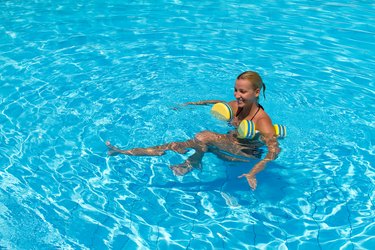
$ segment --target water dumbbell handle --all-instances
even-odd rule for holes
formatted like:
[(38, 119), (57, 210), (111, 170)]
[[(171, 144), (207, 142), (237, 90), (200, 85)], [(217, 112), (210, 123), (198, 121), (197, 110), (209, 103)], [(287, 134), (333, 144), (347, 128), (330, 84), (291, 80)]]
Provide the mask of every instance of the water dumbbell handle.
[[(258, 130), (257, 132), (255, 125), (253, 121), (245, 120), (243, 120), (240, 124), (237, 129), (238, 137), (241, 138), (253, 139), (259, 132)], [(286, 128), (284, 125), (274, 124), (275, 133), (278, 138), (282, 138), (286, 137), (287, 131), (286, 133)]]

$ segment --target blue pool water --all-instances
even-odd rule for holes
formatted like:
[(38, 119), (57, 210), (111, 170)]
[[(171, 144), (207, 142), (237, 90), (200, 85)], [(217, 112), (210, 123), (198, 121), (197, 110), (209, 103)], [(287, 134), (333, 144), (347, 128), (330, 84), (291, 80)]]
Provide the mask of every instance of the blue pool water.
[[(71, 1), (0, 1), (0, 248), (13, 249), (277, 249), (370, 249), (375, 247), (375, 123), (375, 56), (375, 7), (373, 1), (202, 1)], [(280, 142), (283, 153), (258, 176), (258, 189), (252, 192), (244, 179), (236, 177), (250, 170), (256, 161), (249, 163), (226, 162), (209, 153), (203, 158), (203, 171), (195, 171), (183, 177), (175, 177), (168, 167), (183, 161), (185, 157), (172, 152), (160, 157), (108, 156), (104, 141), (109, 140), (122, 148), (143, 147), (188, 139), (198, 132), (207, 129), (225, 133), (229, 128), (210, 117), (208, 105), (175, 109), (181, 103), (206, 99), (232, 100), (234, 78), (244, 70), (258, 70), (267, 86), (266, 97), (260, 101), (275, 122), (288, 127), (288, 137)]]

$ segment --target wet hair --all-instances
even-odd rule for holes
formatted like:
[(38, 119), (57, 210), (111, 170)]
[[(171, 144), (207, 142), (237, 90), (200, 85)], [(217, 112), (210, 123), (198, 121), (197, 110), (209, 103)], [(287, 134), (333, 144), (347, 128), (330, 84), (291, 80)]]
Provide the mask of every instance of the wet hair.
[(263, 89), (263, 94), (264, 98), (266, 98), (265, 95), (266, 87), (262, 80), (260, 76), (257, 72), (251, 71), (246, 71), (242, 73), (237, 77), (237, 80), (241, 79), (244, 80), (249, 80), (251, 83), (255, 91), (258, 87), (261, 92)]

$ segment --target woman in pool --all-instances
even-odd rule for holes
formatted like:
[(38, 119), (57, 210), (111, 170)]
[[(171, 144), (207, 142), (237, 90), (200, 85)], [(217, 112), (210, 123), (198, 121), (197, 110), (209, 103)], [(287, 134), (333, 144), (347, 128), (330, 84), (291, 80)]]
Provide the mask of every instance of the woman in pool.
[[(260, 144), (259, 140), (241, 139), (237, 138), (237, 132), (234, 130), (227, 134), (220, 134), (209, 131), (203, 131), (197, 134), (193, 139), (182, 142), (174, 142), (158, 146), (146, 148), (137, 148), (126, 150), (122, 150), (112, 145), (107, 140), (106, 144), (109, 148), (109, 155), (123, 154), (132, 155), (146, 155), (150, 156), (163, 155), (166, 150), (171, 150), (182, 154), (186, 153), (188, 148), (196, 150), (184, 163), (170, 167), (173, 171), (175, 175), (184, 175), (194, 169), (201, 169), (201, 162), (203, 157), (206, 152), (210, 152), (215, 154), (222, 159), (233, 161), (249, 161), (249, 158), (258, 158)], [(234, 117), (230, 123), (237, 128), (242, 120), (249, 120), (253, 121), (257, 129), (261, 134), (260, 139), (267, 145), (268, 151), (265, 157), (257, 163), (248, 173), (242, 174), (239, 178), (246, 177), (250, 186), (254, 191), (257, 185), (256, 174), (263, 170), (268, 162), (276, 159), (280, 151), (272, 122), (270, 118), (263, 108), (258, 102), (260, 93), (263, 88), (263, 95), (265, 91), (265, 86), (260, 76), (256, 72), (250, 71), (246, 71), (239, 75), (235, 81), (234, 94), (235, 100), (228, 103), (233, 111)], [(214, 104), (223, 101), (215, 100), (205, 100), (207, 101), (190, 102), (184, 105), (201, 105)]]

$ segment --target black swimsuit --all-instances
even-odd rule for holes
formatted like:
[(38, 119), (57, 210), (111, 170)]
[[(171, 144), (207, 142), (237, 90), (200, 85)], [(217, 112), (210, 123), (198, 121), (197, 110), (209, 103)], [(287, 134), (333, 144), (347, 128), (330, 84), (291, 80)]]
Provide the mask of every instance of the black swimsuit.
[[(253, 116), (250, 120), (251, 122), (253, 120), (261, 108), (263, 110), (265, 109), (261, 106), (263, 105), (258, 104), (258, 108), (254, 115)], [(235, 117), (238, 117), (239, 113), (243, 110), (243, 108), (239, 108), (236, 113)]]
[[(250, 157), (260, 158), (264, 151), (261, 147), (264, 145), (261, 141), (252, 139), (240, 138), (237, 137), (237, 132), (235, 132), (236, 130), (227, 132), (230, 134), (234, 137), (235, 137), (239, 144), (244, 147), (241, 150), (242, 153), (244, 153)], [(253, 120), (258, 113), (260, 109), (264, 110), (264, 109), (259, 103), (258, 105), (258, 109), (250, 120), (251, 121)], [(239, 108), (236, 113), (235, 117), (239, 117), (238, 116), (243, 109), (244, 108)], [(229, 122), (228, 121), (228, 125), (234, 127), (234, 125)], [(230, 154), (234, 157), (240, 157), (241, 159), (241, 156)], [(224, 151), (224, 153), (228, 154), (229, 153)], [(243, 157), (248, 157), (246, 156), (242, 156)]]
[[(260, 157), (263, 152), (264, 151), (260, 148), (264, 145), (258, 140), (249, 139), (241, 138), (237, 138), (238, 142), (243, 146), (244, 146), (244, 149), (240, 150), (243, 152), (256, 157), (256, 158), (260, 158)], [(250, 120), (251, 121), (253, 120), (258, 113), (260, 109), (264, 110), (263, 105), (262, 107), (259, 103), (258, 105), (258, 109)], [(237, 111), (236, 116), (237, 117), (242, 110), (242, 108)], [(234, 135), (237, 137), (235, 134)]]

